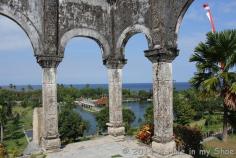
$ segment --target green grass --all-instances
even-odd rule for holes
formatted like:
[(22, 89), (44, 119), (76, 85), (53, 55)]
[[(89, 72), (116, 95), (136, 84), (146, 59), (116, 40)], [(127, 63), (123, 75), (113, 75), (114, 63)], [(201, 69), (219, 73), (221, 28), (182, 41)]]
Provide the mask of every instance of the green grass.
[[(217, 158), (235, 158), (236, 156), (236, 135), (232, 135), (228, 137), (227, 141), (223, 141), (215, 138), (215, 139), (204, 143), (204, 149), (206, 150), (210, 150), (211, 156)], [(231, 153), (230, 155), (230, 151), (232, 151)]]
[(206, 118), (204, 118), (209, 116), (205, 116), (203, 119), (196, 121), (194, 121), (189, 124), (192, 127), (196, 127), (196, 126), (200, 128), (203, 133), (212, 132), (216, 132), (220, 131), (223, 127), (223, 124), (221, 119), (221, 115), (216, 114), (212, 114), (211, 117), (218, 119), (217, 121), (218, 122), (207, 126), (205, 125), (206, 121)]
[(202, 119), (198, 121), (194, 121), (190, 123), (191, 128), (192, 127), (196, 127), (195, 126), (201, 127), (205, 125), (206, 119)]
[(32, 120), (33, 116), (33, 109), (30, 107), (22, 108), (24, 107), (17, 106), (13, 108), (13, 112), (18, 112), (20, 115), (20, 119), (21, 125), (24, 125), (24, 129), (26, 130), (28, 129), (32, 129), (32, 122), (33, 118)]
[(18, 106), (13, 108), (13, 113), (16, 112), (20, 114), (20, 118), (18, 122), (14, 122), (13, 120), (8, 121), (8, 122), (5, 128), (5, 136), (4, 143), (6, 147), (7, 152), (13, 157), (15, 157), (21, 155), (27, 145), (27, 141), (23, 132), (23, 128), (26, 129), (32, 129), (32, 116), (33, 112), (32, 108), (29, 107), (25, 108)]

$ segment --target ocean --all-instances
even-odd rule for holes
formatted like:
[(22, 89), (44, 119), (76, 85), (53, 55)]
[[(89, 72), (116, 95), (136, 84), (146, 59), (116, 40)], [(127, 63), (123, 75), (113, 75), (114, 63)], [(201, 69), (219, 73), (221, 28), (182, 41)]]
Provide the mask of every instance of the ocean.
[[(152, 90), (152, 83), (124, 83), (123, 85), (123, 89), (129, 89), (133, 91), (137, 91), (142, 90), (148, 91)], [(73, 87), (80, 89), (84, 88), (89, 85), (89, 87), (94, 88), (108, 88), (108, 85), (106, 84), (74, 84)], [(175, 81), (174, 86), (177, 91), (186, 90), (190, 88), (192, 86), (187, 82), (176, 82)], [(16, 90), (20, 90), (25, 89), (23, 90), (28, 90), (29, 85), (16, 85)], [(41, 85), (32, 85), (32, 88), (35, 90), (41, 89)], [(1, 86), (2, 88), (9, 89), (9, 86)], [(72, 85), (66, 84), (63, 85), (66, 87), (68, 87)]]

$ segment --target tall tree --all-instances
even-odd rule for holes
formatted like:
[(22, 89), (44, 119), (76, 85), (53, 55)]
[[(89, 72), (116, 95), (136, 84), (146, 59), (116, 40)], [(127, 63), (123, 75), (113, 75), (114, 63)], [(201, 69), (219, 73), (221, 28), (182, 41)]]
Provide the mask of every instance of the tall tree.
[(209, 95), (219, 97), (223, 97), (224, 101), (224, 114), (223, 129), (222, 139), (226, 141), (227, 136), (228, 109), (235, 110), (236, 108), (236, 74), (230, 70), (235, 67), (236, 63), (236, 30), (227, 30), (222, 32), (212, 33), (207, 33), (207, 39), (205, 42), (201, 42), (195, 49), (195, 53), (190, 57), (190, 62), (196, 62), (197, 71), (194, 76), (190, 81), (193, 86), (199, 90), (205, 95)]

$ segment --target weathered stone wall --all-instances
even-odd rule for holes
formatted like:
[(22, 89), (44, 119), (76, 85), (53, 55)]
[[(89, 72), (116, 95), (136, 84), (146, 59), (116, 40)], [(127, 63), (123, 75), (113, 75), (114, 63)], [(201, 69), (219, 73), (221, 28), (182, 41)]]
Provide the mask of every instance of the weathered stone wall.
[(137, 33), (144, 33), (147, 37), (150, 49), (158, 46), (165, 47), (176, 47), (177, 33), (185, 12), (194, 0), (0, 0), (0, 13), (11, 18), (21, 26), (30, 38), (36, 55), (57, 56), (63, 57), (65, 48), (68, 41), (75, 36), (80, 36), (92, 38), (98, 43), (103, 50), (103, 58), (105, 59), (111, 56), (117, 58), (124, 58), (124, 47), (130, 37)]
[(42, 115), (43, 109), (41, 108), (35, 108), (33, 112), (33, 141), (32, 139), (33, 143), (34, 143), (38, 145), (40, 145), (40, 141), (42, 137), (42, 121), (43, 117)]
[[(101, 47), (106, 47), (107, 43), (110, 45), (111, 26), (110, 19), (110, 7), (108, 3), (104, 0), (61, 0), (59, 6), (59, 36), (62, 43), (60, 50), (64, 51), (64, 48), (66, 43), (64, 43), (70, 39), (67, 38), (70, 37), (79, 36), (88, 37), (93, 39), (98, 42)], [(64, 34), (72, 30), (74, 30), (68, 35), (66, 34), (67, 37), (62, 38)], [(96, 33), (91, 33), (94, 32)]]
[[(147, 28), (151, 28), (150, 8), (151, 2), (150, 4), (150, 0), (120, 0), (119, 2), (118, 0), (114, 11), (115, 22), (114, 24), (115, 38), (116, 42), (120, 36), (128, 27), (132, 27), (136, 25), (139, 25)], [(145, 33), (142, 29), (134, 28), (128, 33), (127, 34), (127, 38), (130, 38), (133, 34), (141, 32)]]
[(155, 1), (157, 0), (152, 0), (152, 6), (151, 4), (152, 12), (151, 10), (152, 24), (152, 34), (153, 40), (155, 45), (159, 45), (162, 47), (168, 47), (170, 48), (177, 47), (176, 43), (177, 39), (177, 34), (178, 28), (180, 24), (182, 21), (184, 15), (188, 8), (194, 0), (163, 0)]

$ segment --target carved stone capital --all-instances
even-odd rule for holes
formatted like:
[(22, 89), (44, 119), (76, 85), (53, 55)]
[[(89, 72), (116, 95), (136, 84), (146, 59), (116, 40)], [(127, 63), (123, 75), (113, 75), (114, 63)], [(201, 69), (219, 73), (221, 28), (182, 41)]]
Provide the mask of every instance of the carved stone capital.
[(152, 140), (158, 143), (163, 143), (164, 144), (169, 142), (174, 141), (174, 136), (170, 137), (160, 136), (162, 137), (154, 136), (153, 135)]
[(117, 1), (118, 0), (107, 0), (107, 4), (108, 3), (111, 5), (115, 4)]
[(172, 62), (179, 54), (179, 50), (176, 48), (157, 48), (153, 49), (145, 51), (145, 55), (152, 63), (163, 62)]
[(105, 59), (103, 62), (105, 66), (109, 69), (122, 69), (125, 64), (127, 63), (127, 60), (125, 59)]
[(57, 68), (59, 64), (62, 60), (62, 59), (61, 57), (51, 56), (37, 56), (37, 61), (42, 68)]

